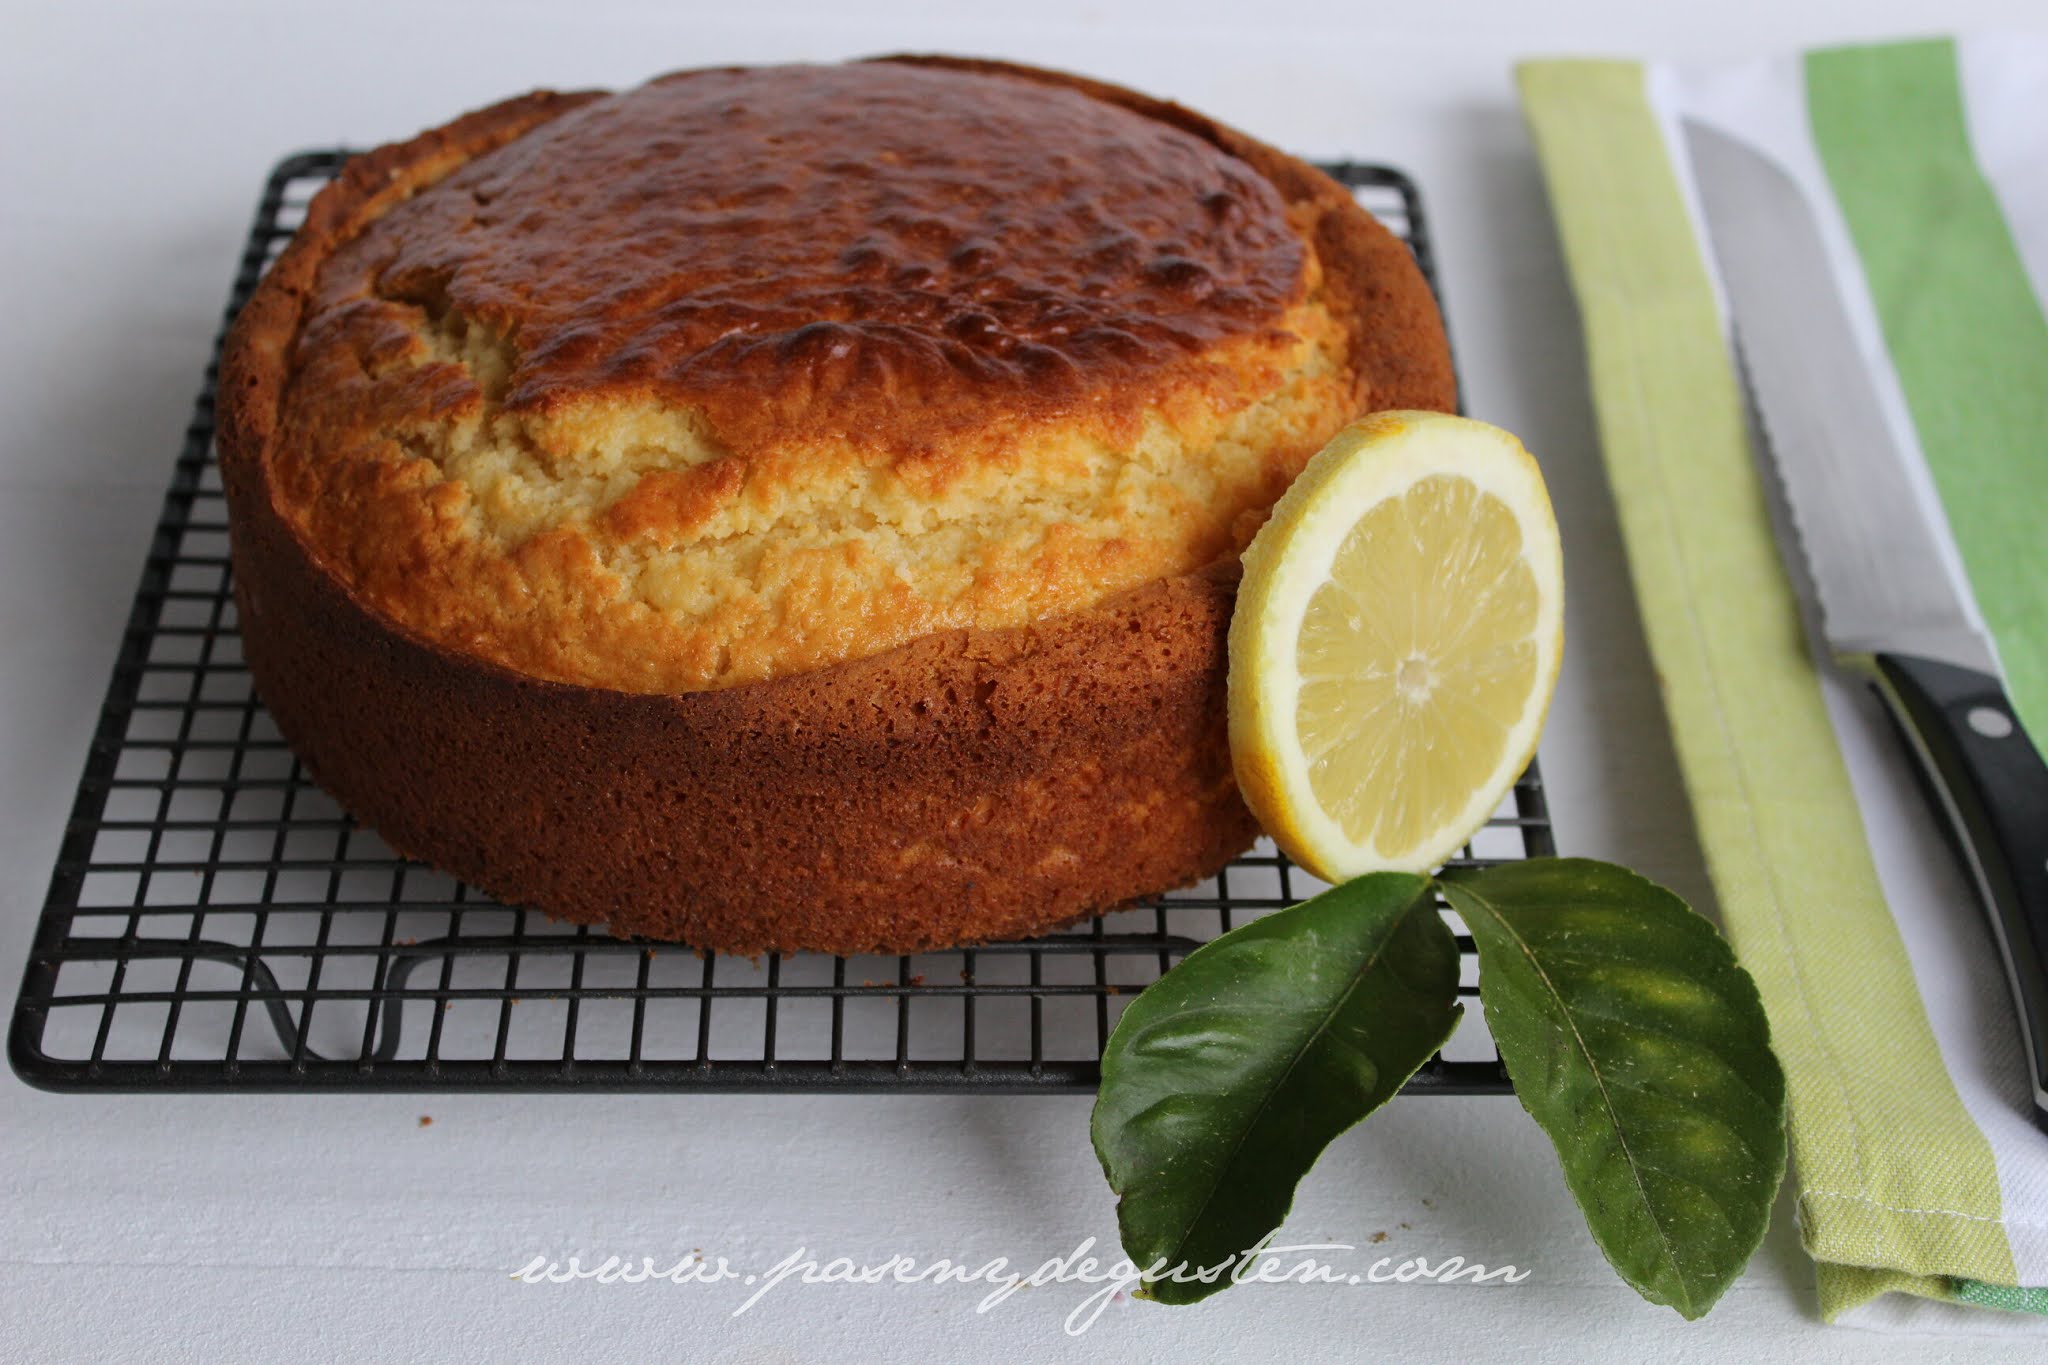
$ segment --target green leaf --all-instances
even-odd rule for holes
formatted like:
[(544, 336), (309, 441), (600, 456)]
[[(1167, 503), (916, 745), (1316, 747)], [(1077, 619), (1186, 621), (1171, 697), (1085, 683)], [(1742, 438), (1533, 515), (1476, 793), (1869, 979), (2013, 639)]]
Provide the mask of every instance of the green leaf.
[(1442, 890), (1476, 939), (1484, 1016), (1522, 1103), (1556, 1145), (1568, 1185), (1601, 1249), (1624, 1280), (1650, 1301), (1671, 1306), (1689, 1320), (1703, 1315), (1739, 1274), (1763, 1236), (1786, 1163), (1785, 1086), (1755, 985), (1714, 927), (1672, 893), (1620, 867), (1584, 859), (1550, 859), (1442, 874)]
[(1225, 1270), (1206, 1283), (1161, 1279), (1140, 1293), (1167, 1303), (1192, 1303), (1229, 1285), (1227, 1264), (1283, 1221), (1297, 1184), (1329, 1142), (1386, 1101), (1441, 1046), (1463, 1012), (1455, 1002), (1459, 952), (1423, 876), (1386, 873), (1363, 877), (1241, 927), (1197, 949), (1132, 1002), (1107, 1043), (1092, 1128), (1095, 1147), (1118, 1202), (1122, 1242), (1135, 1265)]

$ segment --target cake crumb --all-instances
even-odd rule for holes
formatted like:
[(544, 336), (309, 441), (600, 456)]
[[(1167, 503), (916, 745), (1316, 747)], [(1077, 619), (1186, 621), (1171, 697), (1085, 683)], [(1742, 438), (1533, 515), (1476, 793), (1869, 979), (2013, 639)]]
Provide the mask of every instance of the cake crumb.
[(1384, 1231), (1376, 1231), (1370, 1235), (1370, 1243), (1377, 1244), (1383, 1243), (1388, 1240), (1389, 1234)]

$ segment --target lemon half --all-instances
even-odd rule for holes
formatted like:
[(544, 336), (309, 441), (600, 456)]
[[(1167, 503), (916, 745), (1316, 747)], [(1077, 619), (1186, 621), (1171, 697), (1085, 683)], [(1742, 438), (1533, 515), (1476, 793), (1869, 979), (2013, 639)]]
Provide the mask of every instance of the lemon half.
[(1562, 654), (1563, 578), (1556, 520), (1536, 462), (1513, 435), (1482, 422), (1430, 412), (1384, 412), (1349, 425), (1309, 462), (1248, 548), (1229, 636), (1229, 733), (1236, 776), (1247, 805), (1279, 846), (1306, 869), (1332, 883), (1378, 870), (1429, 871), (1456, 853), (1487, 820), (1535, 752)]

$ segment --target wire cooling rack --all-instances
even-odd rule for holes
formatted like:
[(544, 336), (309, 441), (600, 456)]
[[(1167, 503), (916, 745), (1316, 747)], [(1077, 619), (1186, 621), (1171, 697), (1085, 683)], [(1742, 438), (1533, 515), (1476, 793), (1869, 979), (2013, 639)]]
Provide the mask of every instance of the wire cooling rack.
[[(213, 450), (214, 370), (209, 367), (152, 542), (34, 942), (8, 1040), (13, 1067), (32, 1084), (58, 1090), (841, 1090), (1089, 1091), (1098, 1083), (1101, 1047), (1124, 1003), (1186, 952), (1220, 932), (1322, 889), (1265, 843), (1206, 883), (1038, 940), (900, 957), (744, 959), (619, 939), (493, 902), (443, 874), (400, 858), (309, 781), (250, 688), (230, 585), (225, 512)], [(230, 319), (347, 153), (293, 155), (270, 175), (234, 284)], [(1534, 766), (1457, 862), (1467, 865), (1554, 853), (1542, 786)], [(1414, 1093), (1504, 1093), (1509, 1087), (1476, 1008), (1447, 1048), (1409, 1083)], [(1409, 244), (1435, 288), (1436, 274), (1417, 190), (1403, 174), (1381, 166), (1327, 167)], [(1462, 935), (1461, 995), (1477, 995), (1470, 937)]]

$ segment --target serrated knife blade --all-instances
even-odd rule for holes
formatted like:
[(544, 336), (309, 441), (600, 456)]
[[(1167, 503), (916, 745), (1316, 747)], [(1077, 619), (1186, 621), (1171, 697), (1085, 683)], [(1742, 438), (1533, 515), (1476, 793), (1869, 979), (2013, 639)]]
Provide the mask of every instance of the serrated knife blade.
[(1880, 408), (1816, 222), (1799, 187), (1783, 169), (1746, 143), (1690, 120), (1684, 125), (1688, 150), (1768, 456), (1780, 475), (1794, 529), (1817, 592), (1826, 643), (1838, 659), (1870, 677), (1908, 742), (1984, 903), (2012, 991), (2028, 1064), (2035, 1123), (2048, 1132), (2048, 766), (2024, 731), (1998, 677), (1995, 656), (1951, 576)]
[(1993, 655), (1957, 593), (1886, 421), (1837, 291), (1828, 255), (1800, 188), (1782, 169), (1746, 144), (1699, 123), (1687, 123), (1686, 136), (1724, 283), (1730, 296), (1736, 337), (1818, 595), (1829, 647), (1846, 657), (1902, 651), (1991, 672)]

